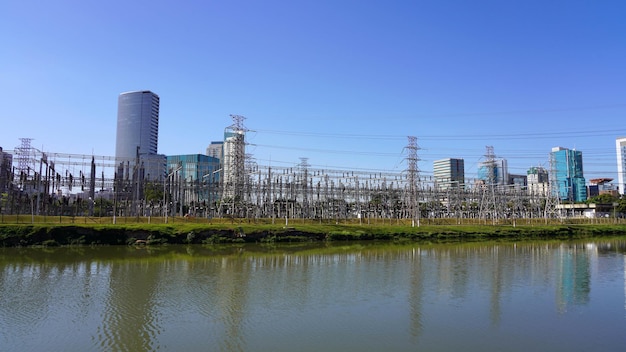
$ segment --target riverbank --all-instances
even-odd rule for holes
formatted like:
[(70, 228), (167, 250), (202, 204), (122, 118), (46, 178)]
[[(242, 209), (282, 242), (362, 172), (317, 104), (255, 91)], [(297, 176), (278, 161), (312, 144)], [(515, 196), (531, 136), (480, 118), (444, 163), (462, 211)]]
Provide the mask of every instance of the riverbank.
[(215, 225), (181, 224), (174, 225), (162, 224), (96, 225), (62, 225), (46, 224), (42, 225), (9, 224), (0, 226), (0, 247), (29, 246), (102, 245), (126, 245), (189, 244), (282, 242), (370, 240), (454, 241), (459, 240), (484, 240), (503, 239), (511, 240), (526, 239), (569, 239), (602, 236), (626, 236), (626, 225), (556, 225), (534, 226), (444, 225), (412, 227), (408, 226), (314, 225), (292, 226), (241, 224), (227, 225), (223, 224)]

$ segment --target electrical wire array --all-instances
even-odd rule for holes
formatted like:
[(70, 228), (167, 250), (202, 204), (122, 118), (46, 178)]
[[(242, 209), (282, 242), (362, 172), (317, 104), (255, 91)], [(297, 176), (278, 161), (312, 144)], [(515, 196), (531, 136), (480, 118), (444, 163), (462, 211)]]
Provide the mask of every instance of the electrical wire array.
[[(452, 157), (466, 159), (467, 175), (472, 175), (479, 164), (484, 161), (484, 145), (491, 144), (491, 141), (512, 141), (514, 145), (507, 148), (507, 143), (502, 144), (502, 148), (497, 148), (497, 157), (506, 159), (509, 163), (509, 173), (525, 174), (528, 169), (535, 166), (548, 167), (551, 147), (537, 148), (537, 141), (543, 141), (545, 147), (551, 140), (555, 141), (554, 147), (567, 140), (574, 145), (559, 145), (572, 149), (586, 141), (592, 141), (595, 146), (600, 141), (603, 146), (583, 149), (585, 175), (589, 178), (602, 177), (616, 173), (616, 155), (614, 141), (620, 134), (620, 130), (610, 129), (579, 130), (520, 133), (458, 135), (419, 135), (422, 146), (420, 155), (422, 162), (431, 164), (419, 166), (425, 174), (432, 174), (430, 167), (434, 160)], [(291, 153), (295, 151), (320, 155), (311, 159), (313, 166), (339, 168), (343, 167), (322, 164), (325, 159), (335, 159), (340, 156), (376, 158), (367, 165), (387, 165), (382, 167), (356, 167), (363, 169), (394, 170), (402, 167), (398, 164), (403, 160), (402, 149), (406, 136), (396, 135), (380, 135), (343, 133), (329, 133), (251, 129), (259, 135), (253, 136), (253, 140), (262, 135), (285, 137), (300, 137), (296, 146), (250, 142), (248, 146), (253, 149), (259, 160), (288, 165), (296, 163), (296, 161), (287, 161), (274, 158), (268, 159), (257, 156), (261, 154), (275, 155), (279, 152)], [(328, 146), (331, 140), (350, 140), (366, 147), (363, 149), (355, 150), (316, 147), (320, 145)], [(626, 136), (626, 128), (621, 133)], [(470, 145), (463, 142), (475, 142)], [(395, 151), (389, 151), (395, 146)]]

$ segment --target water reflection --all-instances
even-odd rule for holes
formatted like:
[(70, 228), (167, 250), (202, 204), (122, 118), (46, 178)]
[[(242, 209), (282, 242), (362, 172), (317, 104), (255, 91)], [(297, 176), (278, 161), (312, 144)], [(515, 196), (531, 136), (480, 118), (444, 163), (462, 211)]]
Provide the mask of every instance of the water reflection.
[[(590, 242), (468, 243), (464, 244), (335, 244), (283, 246), (226, 246), (222, 247), (178, 246), (147, 248), (118, 247), (37, 249), (0, 249), (0, 345), (23, 349), (129, 351), (182, 350), (221, 350), (225, 351), (350, 349), (373, 350), (437, 346), (470, 350), (478, 330), (490, 337), (480, 343), (492, 349), (507, 346), (518, 331), (526, 329), (537, 340), (552, 338), (539, 329), (544, 324), (563, 323), (570, 310), (589, 306), (602, 298), (605, 305), (594, 306), (595, 313), (610, 317), (604, 310), (615, 308), (608, 303), (618, 296), (621, 308), (626, 310), (626, 240), (613, 239)], [(626, 327), (623, 313), (614, 321), (617, 329)], [(581, 347), (579, 339), (570, 335), (572, 346)], [(519, 349), (534, 347), (527, 341), (520, 341)], [(536, 326), (525, 325), (524, 319), (533, 319)], [(626, 342), (623, 337), (611, 337), (617, 343)], [(444, 337), (454, 330), (454, 340)]]
[(557, 304), (558, 308), (561, 312), (566, 310), (568, 305), (577, 304), (585, 304), (589, 302), (590, 284), (590, 258), (594, 253), (581, 246), (565, 246), (563, 245), (556, 259), (558, 260), (559, 284), (557, 287)]

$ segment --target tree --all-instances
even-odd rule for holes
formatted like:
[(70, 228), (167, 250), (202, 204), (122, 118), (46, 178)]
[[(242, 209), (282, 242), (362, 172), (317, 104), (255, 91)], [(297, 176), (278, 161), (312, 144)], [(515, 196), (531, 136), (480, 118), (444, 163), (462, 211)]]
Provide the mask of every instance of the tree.
[(618, 198), (610, 194), (601, 194), (588, 199), (587, 199), (586, 203), (589, 204), (611, 204), (618, 201)]
[(155, 182), (147, 182), (145, 186), (145, 198), (147, 202), (154, 201), (152, 202), (157, 202), (162, 200), (163, 198), (163, 188), (162, 184)]
[(618, 205), (615, 210), (616, 210), (617, 213), (626, 214), (626, 197), (622, 196), (619, 200), (615, 201), (619, 204)]

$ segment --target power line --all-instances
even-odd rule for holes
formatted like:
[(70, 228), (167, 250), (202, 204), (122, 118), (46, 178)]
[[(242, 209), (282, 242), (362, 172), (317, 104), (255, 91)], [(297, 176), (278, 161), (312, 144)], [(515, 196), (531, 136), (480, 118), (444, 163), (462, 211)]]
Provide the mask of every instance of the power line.
[(275, 149), (304, 151), (324, 153), (333, 154), (338, 154), (361, 155), (373, 156), (384, 157), (395, 157), (401, 154), (399, 153), (385, 153), (381, 152), (359, 151), (353, 151), (339, 150), (325, 149), (307, 148), (287, 146), (283, 146), (260, 144), (249, 144), (247, 145), (254, 146)]
[(305, 132), (301, 131), (290, 131), (272, 130), (254, 129), (253, 132), (259, 132), (267, 134), (283, 135), (300, 136), (304, 136), (326, 138), (340, 138), (347, 139), (345, 138), (364, 139), (387, 140), (402, 140), (407, 137), (396, 135), (379, 135), (357, 134), (328, 133)]
[[(420, 135), (420, 140), (475, 140), (490, 139), (501, 140), (539, 138), (544, 139), (564, 137), (569, 138), (573, 138), (615, 136), (621, 133), (615, 129), (595, 130), (586, 130), (580, 130), (549, 132), (520, 133), (520, 132), (500, 134), (501, 133), (483, 134), (462, 134), (440, 135)], [(267, 134), (327, 138), (355, 139), (370, 140), (403, 140), (407, 136), (393, 135), (377, 135), (361, 134), (339, 133), (320, 133), (314, 132), (292, 131), (270, 130), (255, 129), (251, 131)], [(626, 134), (625, 129), (622, 134)]]
[(513, 115), (518, 114), (539, 114), (561, 112), (570, 112), (590, 110), (596, 110), (620, 108), (626, 108), (626, 104), (619, 103), (621, 104), (616, 104), (592, 106), (570, 107), (565, 108), (541, 109), (515, 110), (492, 112), (457, 113), (449, 114), (418, 115), (417, 118), (434, 118), (457, 117), (487, 116)]

